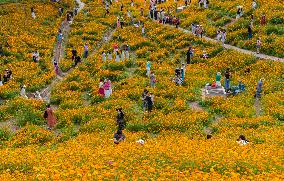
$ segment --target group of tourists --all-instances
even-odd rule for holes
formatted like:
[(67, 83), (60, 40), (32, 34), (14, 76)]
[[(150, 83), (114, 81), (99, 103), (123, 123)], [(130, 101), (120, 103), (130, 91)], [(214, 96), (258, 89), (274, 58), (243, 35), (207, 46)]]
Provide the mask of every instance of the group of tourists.
[[(225, 90), (224, 94), (231, 95), (229, 94), (235, 95), (240, 94), (238, 93), (244, 92), (246, 87), (244, 83), (240, 80), (239, 80), (237, 85), (232, 85), (231, 87), (232, 72), (231, 74), (230, 68), (227, 68), (225, 72), (224, 73), (224, 86)], [(221, 80), (222, 78), (222, 74), (219, 72), (216, 73), (215, 82), (214, 80), (211, 84), (209, 83), (206, 84), (206, 90), (216, 89), (218, 88), (222, 88)], [(264, 79), (262, 77), (258, 82), (256, 88), (256, 92), (254, 96), (254, 97), (259, 98), (261, 97), (262, 91), (262, 87)], [(250, 73), (250, 70), (245, 70), (245, 73), (246, 75)]]
[(0, 75), (0, 86), (2, 86), (10, 80), (12, 79), (12, 71), (9, 69), (5, 69), (3, 76), (3, 80), (2, 77), (1, 73)]
[(197, 36), (200, 36), (202, 38), (204, 34), (204, 29), (202, 25), (197, 25), (199, 24), (192, 23), (191, 26), (192, 33)]
[(165, 8), (160, 8), (160, 10), (158, 10), (155, 3), (154, 3), (150, 5), (149, 14), (150, 18), (159, 22), (159, 23), (173, 25), (177, 27), (175, 28), (178, 28), (180, 24), (180, 19), (179, 17), (175, 17), (171, 15), (172, 14), (168, 12), (167, 14), (164, 9)]
[(222, 29), (218, 29), (217, 32), (216, 38), (217, 42), (220, 42), (221, 41), (223, 45), (224, 46), (226, 39), (227, 34), (225, 29), (221, 30)]
[(108, 79), (102, 80), (104, 79), (100, 79), (99, 86), (98, 94), (103, 97), (105, 98), (109, 98), (111, 96), (112, 92), (112, 85), (110, 80)]
[(129, 50), (130, 52), (130, 47), (127, 45), (122, 45), (120, 49), (119, 48), (117, 44), (114, 44), (113, 47), (113, 53), (110, 51), (106, 53), (104, 50), (102, 53), (102, 59), (105, 63), (107, 60), (112, 61), (113, 59), (113, 54), (115, 55), (114, 60), (117, 62), (128, 60), (130, 59)]

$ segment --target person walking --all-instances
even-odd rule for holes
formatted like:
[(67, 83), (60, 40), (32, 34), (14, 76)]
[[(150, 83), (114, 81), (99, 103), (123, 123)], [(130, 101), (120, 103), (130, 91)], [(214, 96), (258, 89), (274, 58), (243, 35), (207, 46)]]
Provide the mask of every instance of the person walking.
[(150, 68), (151, 70), (151, 62), (149, 61), (147, 61), (146, 66), (146, 76), (148, 76), (149, 77), (151, 73)]
[(248, 39), (251, 40), (252, 38), (252, 28), (250, 24), (248, 27)]
[(53, 129), (53, 128), (55, 125), (57, 121), (52, 109), (51, 108), (50, 104), (48, 104), (47, 109), (46, 109), (44, 114), (44, 118), (47, 119), (47, 125), (49, 130)]
[(190, 46), (187, 52), (187, 64), (190, 64), (194, 53), (193, 48)]
[(61, 30), (59, 28), (57, 36), (57, 43), (59, 47), (61, 46), (63, 39), (63, 35)]
[(263, 78), (258, 81), (255, 95), (256, 98), (261, 98), (262, 89), (263, 83), (264, 78), (263, 80)]
[(54, 58), (53, 62), (54, 68), (56, 75), (59, 75), (59, 68), (58, 63)]

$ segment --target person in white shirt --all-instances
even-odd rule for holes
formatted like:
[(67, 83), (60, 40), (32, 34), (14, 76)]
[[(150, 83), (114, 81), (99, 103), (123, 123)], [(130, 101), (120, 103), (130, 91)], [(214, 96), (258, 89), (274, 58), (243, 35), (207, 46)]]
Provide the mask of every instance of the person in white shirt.
[(245, 137), (244, 135), (240, 135), (238, 139), (237, 138), (237, 143), (241, 146), (243, 146), (249, 143), (249, 142)]
[(253, 0), (252, 4), (252, 8), (255, 10), (257, 8), (257, 4), (255, 0)]
[(26, 86), (24, 84), (22, 87), (21, 85), (20, 95), (25, 98), (27, 99), (28, 97), (26, 95), (26, 91), (25, 90)]

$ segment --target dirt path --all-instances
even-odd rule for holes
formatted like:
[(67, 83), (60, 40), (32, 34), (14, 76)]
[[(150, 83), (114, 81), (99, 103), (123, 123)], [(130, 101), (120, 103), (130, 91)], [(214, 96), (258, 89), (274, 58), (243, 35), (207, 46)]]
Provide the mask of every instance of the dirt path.
[[(194, 101), (196, 102), (188, 102), (188, 104), (194, 111), (203, 112), (207, 112), (204, 108), (200, 106), (198, 102)], [(224, 116), (219, 115), (215, 115), (213, 120), (210, 124), (210, 125), (215, 126), (217, 126), (221, 121), (223, 117)], [(204, 127), (203, 132), (208, 135), (211, 135), (213, 132), (213, 128), (209, 126), (208, 127)]]
[[(226, 44), (225, 43), (224, 48), (229, 49), (231, 49), (245, 54), (252, 55), (258, 58), (262, 59), (271, 60), (275, 61), (284, 62), (284, 58), (282, 58), (271, 56), (264, 54), (257, 54), (256, 52), (239, 48), (228, 44)], [(213, 43), (218, 43), (217, 40), (204, 36), (203, 35), (203, 39), (205, 39), (206, 41), (215, 42)], [(183, 32), (192, 34), (193, 33), (189, 30), (187, 30), (183, 28), (179, 28), (179, 30), (183, 31)], [(231, 24), (236, 22), (237, 20), (235, 19), (231, 19), (233, 20), (224, 26), (225, 27), (226, 27)], [(169, 25), (165, 24), (168, 26), (171, 26)]]
[(260, 98), (256, 98), (255, 101), (254, 105), (256, 113), (257, 118), (259, 116), (261, 116), (262, 109), (260, 100), (258, 99)]
[[(271, 60), (275, 61), (284, 62), (284, 59), (282, 58), (280, 58), (276, 57), (263, 54), (257, 54), (257, 53), (252, 51), (239, 48), (228, 44), (224, 44), (224, 48), (229, 49), (231, 49), (245, 54), (252, 55), (258, 58), (262, 59)], [(203, 39), (205, 39), (206, 41), (215, 42), (213, 43), (218, 43), (217, 40), (204, 36), (203, 35)], [(192, 32), (188, 30), (181, 28), (177, 28), (180, 30), (186, 33), (188, 33), (192, 34)]]
[[(38, 99), (39, 98), (48, 103), (50, 103), (50, 101), (51, 91), (54, 86), (64, 80), (64, 78), (70, 74), (74, 69), (74, 67), (65, 72), (62, 72), (60, 76), (58, 75), (56, 76), (48, 86), (41, 90), (33, 93), (28, 93), (26, 94), (31, 96), (28, 98), (35, 98), (34, 95), (39, 95)], [(111, 40), (114, 32), (115, 32), (115, 29), (109, 29), (104, 35), (102, 39), (92, 51), (89, 57), (93, 56), (103, 45)], [(53, 64), (54, 59), (58, 61), (58, 64), (60, 64), (60, 60), (62, 57), (66, 44), (62, 46), (63, 45), (56, 44), (55, 48), (54, 49), (54, 55), (51, 62)], [(4, 127), (8, 127), (12, 132), (14, 132), (18, 129), (20, 129), (16, 126), (16, 120), (12, 119), (8, 121), (4, 122), (0, 122), (0, 128)], [(67, 42), (69, 32), (71, 31), (70, 26), (70, 24), (65, 21), (63, 21), (61, 25), (61, 28), (64, 39)], [(86, 5), (79, 0), (76, 0), (77, 4), (79, 5), (78, 10), (78, 14), (82, 9)], [(55, 135), (59, 135), (62, 133), (58, 130), (54, 130)], [(59, 107), (56, 105), (51, 105), (52, 109), (55, 110)], [(79, 130), (79, 125), (74, 125), (76, 126), (76, 130)], [(86, 105), (90, 104), (86, 101)]]

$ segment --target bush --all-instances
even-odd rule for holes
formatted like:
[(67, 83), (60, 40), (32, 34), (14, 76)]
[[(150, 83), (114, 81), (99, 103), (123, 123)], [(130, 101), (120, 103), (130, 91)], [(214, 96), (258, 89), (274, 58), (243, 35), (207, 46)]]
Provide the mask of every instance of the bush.
[(13, 135), (13, 134), (8, 128), (4, 127), (5, 128), (1, 128), (0, 131), (0, 141), (8, 141)]
[(266, 34), (269, 35), (273, 34), (273, 33), (277, 35), (283, 35), (284, 33), (284, 27), (282, 26), (268, 26), (266, 29)]
[(270, 23), (275, 25), (280, 24), (284, 24), (284, 18), (280, 17), (273, 17), (270, 21)]

